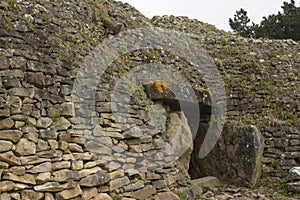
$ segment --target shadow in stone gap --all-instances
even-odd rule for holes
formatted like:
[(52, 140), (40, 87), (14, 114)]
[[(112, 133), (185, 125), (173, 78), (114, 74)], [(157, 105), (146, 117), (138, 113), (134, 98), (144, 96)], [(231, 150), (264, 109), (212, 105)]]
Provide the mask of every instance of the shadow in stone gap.
[(210, 153), (205, 158), (201, 159), (199, 157), (199, 152), (207, 132), (211, 117), (210, 94), (205, 90), (193, 89), (197, 97), (196, 106), (195, 101), (187, 99), (182, 100), (180, 96), (176, 96), (169, 87), (171, 86), (173, 90), (178, 88), (179, 93), (180, 91), (180, 87), (173, 84), (162, 81), (157, 81), (153, 82), (149, 82), (144, 84), (146, 94), (154, 101), (162, 102), (170, 107), (171, 112), (183, 112), (184, 118), (186, 117), (189, 126), (194, 139), (192, 147), (187, 150), (181, 157), (186, 157), (178, 159), (188, 163), (183, 163), (191, 178), (195, 179), (207, 176), (215, 176), (221, 180), (231, 182), (241, 186), (254, 187), (260, 176), (262, 165), (262, 158), (264, 146), (264, 140), (261, 134), (255, 126), (233, 127), (225, 126), (217, 143)]

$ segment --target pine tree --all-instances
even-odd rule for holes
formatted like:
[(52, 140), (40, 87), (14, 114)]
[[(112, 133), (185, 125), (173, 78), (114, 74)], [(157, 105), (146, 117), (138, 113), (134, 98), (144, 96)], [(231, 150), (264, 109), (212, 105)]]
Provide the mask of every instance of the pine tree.
[(258, 38), (261, 37), (275, 39), (293, 39), (300, 42), (300, 5), (298, 8), (295, 4), (295, 0), (291, 0), (291, 2), (284, 2), (282, 7), (283, 13), (279, 12), (276, 14), (269, 15), (268, 17), (264, 17), (260, 24), (256, 24), (252, 23), (252, 25), (248, 25), (250, 21), (247, 15), (247, 11), (241, 9), (235, 13), (233, 21), (230, 17), (229, 23), (234, 32), (241, 35), (241, 36)]

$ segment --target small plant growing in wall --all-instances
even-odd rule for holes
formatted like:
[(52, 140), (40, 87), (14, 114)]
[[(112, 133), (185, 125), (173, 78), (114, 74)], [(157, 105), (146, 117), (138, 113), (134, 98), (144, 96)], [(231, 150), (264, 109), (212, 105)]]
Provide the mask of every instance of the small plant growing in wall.
[(170, 126), (171, 118), (169, 113), (167, 113), (165, 125), (165, 128), (162, 134), (163, 141), (164, 139), (165, 141), (168, 140), (169, 136), (168, 135), (168, 131)]

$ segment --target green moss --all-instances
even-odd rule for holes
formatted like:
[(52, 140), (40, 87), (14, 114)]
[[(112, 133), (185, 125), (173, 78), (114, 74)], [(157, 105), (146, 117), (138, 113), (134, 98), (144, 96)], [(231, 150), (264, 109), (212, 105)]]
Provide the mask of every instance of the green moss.
[(209, 191), (211, 191), (211, 188), (207, 186), (203, 186), (202, 189), (204, 194), (205, 193)]
[(273, 50), (275, 51), (271, 51), (269, 54), (269, 57), (272, 58), (276, 57), (281, 54), (280, 53), (278, 50)]
[(179, 192), (178, 195), (180, 199), (181, 200), (189, 200), (189, 199), (186, 195), (181, 192)]
[(121, 200), (123, 198), (121, 196), (117, 195), (115, 197), (114, 195), (112, 199), (115, 200)]
[(168, 133), (169, 128), (170, 126), (171, 118), (169, 113), (167, 113), (165, 125), (165, 129), (162, 134), (162, 137), (165, 141), (166, 140), (169, 138)]

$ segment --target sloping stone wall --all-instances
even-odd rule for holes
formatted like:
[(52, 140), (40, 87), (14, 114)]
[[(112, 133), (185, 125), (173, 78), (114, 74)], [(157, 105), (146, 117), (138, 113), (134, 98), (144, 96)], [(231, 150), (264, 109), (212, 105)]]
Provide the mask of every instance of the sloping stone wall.
[[(120, 4), (113, 2), (106, 2), (99, 4), (95, 4), (88, 1), (53, 1), (49, 2), (31, 1), (10, 2), (3, 1), (0, 6), (1, 12), (0, 47), (0, 158), (0, 199), (109, 199), (121, 196), (137, 199), (147, 199), (155, 195), (172, 196), (170, 192), (180, 184), (184, 185), (189, 178), (185, 171), (178, 166), (177, 158), (173, 156), (172, 150), (164, 149), (168, 139), (162, 137), (165, 130), (166, 108), (159, 104), (150, 105), (137, 95), (133, 98), (129, 96), (127, 104), (123, 102), (111, 101), (109, 92), (113, 89), (115, 79), (110, 75), (115, 74), (117, 79), (123, 66), (122, 58), (106, 71), (104, 76), (99, 82), (93, 113), (97, 121), (93, 126), (79, 126), (90, 119), (83, 116), (89, 116), (88, 108), (73, 103), (74, 84), (77, 72), (83, 59), (93, 48), (98, 43), (109, 35), (116, 33), (115, 27), (128, 28), (144, 24), (148, 22), (141, 15), (137, 21), (130, 18), (139, 14), (126, 4), (121, 8), (113, 7)], [(150, 115), (150, 111), (155, 111), (158, 115)], [(132, 12), (125, 16), (121, 14), (128, 11)], [(79, 117), (75, 118), (74, 113), (80, 113)]]
[[(132, 55), (124, 55), (107, 68), (97, 86), (97, 92), (95, 96), (95, 110), (73, 102), (74, 86), (79, 68), (85, 57), (104, 39), (124, 29), (134, 28), (151, 24), (148, 20), (128, 5), (110, 1), (99, 3), (88, 1), (29, 1), (1, 1), (0, 6), (1, 16), (0, 25), (0, 199), (109, 199), (120, 196), (138, 199), (146, 199), (156, 195), (177, 198), (175, 194), (168, 193), (178, 187), (187, 185), (189, 177), (172, 152), (166, 148), (169, 141), (165, 123), (171, 108), (158, 102), (154, 103), (138, 88), (132, 88), (132, 95), (124, 95), (127, 91), (120, 90), (118, 94), (128, 98), (112, 98), (111, 93), (122, 74), (143, 63), (156, 62), (170, 65), (175, 69), (187, 75), (191, 84), (205, 87), (195, 66), (166, 52), (149, 50), (132, 52)], [(264, 158), (264, 171), (266, 175), (284, 176), (289, 167), (299, 164), (299, 133), (294, 120), (299, 115), (297, 78), (294, 66), (299, 65), (299, 54), (290, 54), (291, 50), (299, 51), (299, 45), (291, 41), (279, 42), (270, 41), (268, 46), (259, 41), (249, 41), (224, 34), (216, 33), (216, 38), (199, 40), (210, 50), (216, 48), (220, 51), (215, 57), (228, 85), (228, 93), (230, 100), (228, 118), (238, 126), (250, 119), (258, 120), (267, 116), (267, 121), (261, 120), (262, 125), (258, 126), (267, 140)], [(248, 51), (256, 56), (249, 68), (235, 70), (228, 64), (241, 62), (226, 60), (227, 54), (231, 56), (241, 49), (231, 51), (229, 45), (226, 53), (220, 50), (228, 44), (233, 45), (239, 43), (240, 47), (245, 44), (257, 45), (265, 51), (255, 49)], [(287, 119), (271, 120), (267, 108), (275, 108), (288, 104), (292, 114), (287, 113), (288, 109), (283, 109)], [(259, 65), (256, 85), (252, 86), (249, 94), (240, 88), (241, 84), (249, 84), (254, 81), (251, 77), (256, 76), (256, 71), (252, 72), (251, 67), (259, 57), (261, 63), (267, 63), (264, 69), (263, 64)], [(279, 89), (269, 102), (268, 90), (259, 89), (264, 83), (265, 78), (270, 88), (276, 82)], [(272, 57), (270, 62), (266, 60), (264, 51), (270, 52), (273, 43), (280, 46), (279, 56)], [(272, 65), (278, 67), (272, 76), (267, 76), (264, 70), (269, 72)], [(88, 100), (83, 87), (80, 98)], [(246, 78), (247, 82), (243, 82), (245, 74), (241, 70), (250, 70)], [(248, 108), (248, 101), (256, 102), (262, 107), (257, 107), (254, 103)], [(90, 121), (94, 122), (88, 127), (82, 125)], [(290, 83), (281, 80), (293, 79)], [(80, 118), (73, 115), (80, 112)], [(254, 118), (263, 114), (262, 118)]]
[(157, 17), (152, 18), (152, 23), (157, 26), (164, 28), (169, 28), (194, 35), (193, 36), (207, 51), (217, 65), (223, 76), (225, 82), (228, 101), (227, 108), (227, 123), (230, 127), (234, 126), (255, 125), (265, 138), (265, 145), (263, 161), (263, 176), (268, 177), (275, 177), (286, 178), (289, 169), (300, 165), (299, 142), (300, 137), (299, 126), (300, 109), (299, 105), (300, 95), (299, 87), (300, 45), (296, 41), (288, 40), (248, 39), (230, 34), (223, 31), (217, 30), (214, 26), (184, 17), (165, 16)]

